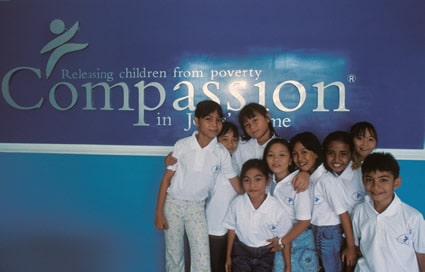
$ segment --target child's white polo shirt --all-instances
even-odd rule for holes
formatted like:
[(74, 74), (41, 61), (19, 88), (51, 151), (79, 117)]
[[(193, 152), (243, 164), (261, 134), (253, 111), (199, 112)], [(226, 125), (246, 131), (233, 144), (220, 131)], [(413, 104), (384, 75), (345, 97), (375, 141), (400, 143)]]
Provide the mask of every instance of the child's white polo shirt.
[(416, 253), (425, 253), (425, 224), (424, 219), (421, 213), (412, 207), (402, 202), (395, 193), (393, 201), (384, 212), (379, 213), (374, 209), (372, 199), (368, 196), (365, 197), (365, 201), (357, 206), (354, 210), (352, 218), (354, 236), (356, 246), (360, 245), (362, 256), (358, 261), (355, 271), (383, 271), (412, 272), (419, 271), (418, 265), (416, 257)]
[(364, 201), (365, 193), (364, 184), (363, 186), (361, 169), (360, 168), (353, 170), (352, 167), (352, 161), (346, 168), (337, 178), (341, 180), (344, 189), (345, 201), (347, 208), (348, 213), (351, 215), (353, 211), (356, 206)]
[(237, 196), (232, 202), (224, 221), (225, 227), (230, 230), (234, 230), (240, 241), (246, 245), (252, 247), (260, 247), (268, 245), (267, 239), (271, 239), (275, 237), (281, 237), (287, 233), (292, 226), (291, 220), (289, 220), (288, 216), (277, 199), (268, 194), (266, 198), (259, 208), (255, 209), (252, 204), (247, 193)]
[(272, 139), (276, 137), (274, 134), (267, 142), (262, 145), (258, 144), (257, 140), (253, 138), (250, 139), (246, 141), (240, 141), (240, 142), (232, 157), (236, 163), (238, 167), (238, 171), (239, 173), (242, 167), (242, 166), (247, 160), (252, 159), (262, 159), (263, 157), (264, 150), (268, 142)]
[(314, 203), (311, 224), (318, 226), (329, 226), (336, 225), (340, 224), (340, 220), (339, 215), (347, 211), (345, 202), (344, 198), (342, 182), (335, 177), (332, 172), (326, 171), (319, 179), (316, 184), (314, 188)]
[[(274, 190), (273, 196), (279, 200), (283, 207), (287, 212), (290, 217), (293, 224), (295, 224), (299, 220), (310, 220), (312, 211), (312, 200), (309, 188), (303, 192), (297, 193), (294, 189), (292, 183), (293, 178), (297, 175), (299, 171), (295, 171), (290, 174), (286, 177), (280, 181), (278, 181)], [(275, 176), (273, 174), (273, 180), (275, 180)]]
[(227, 234), (227, 229), (223, 226), (223, 221), (231, 202), (237, 194), (233, 187), (227, 178), (220, 173), (212, 189), (206, 203), (206, 215), (208, 226), (208, 233), (211, 235), (221, 236)]
[(179, 140), (176, 143), (173, 150), (173, 156), (178, 159), (176, 164), (166, 168), (175, 171), (167, 192), (173, 197), (177, 199), (192, 201), (200, 201), (205, 200), (208, 196), (209, 190), (211, 190), (219, 173), (222, 173), (225, 178), (232, 178), (238, 175), (233, 167), (230, 155), (227, 149), (214, 138), (207, 146), (201, 148), (196, 138), (197, 131), (190, 136)]
[(320, 164), (310, 176), (310, 185), (309, 185), (312, 192), (313, 192), (314, 187), (318, 180), (326, 171), (325, 167), (324, 166), (323, 164), (324, 163)]

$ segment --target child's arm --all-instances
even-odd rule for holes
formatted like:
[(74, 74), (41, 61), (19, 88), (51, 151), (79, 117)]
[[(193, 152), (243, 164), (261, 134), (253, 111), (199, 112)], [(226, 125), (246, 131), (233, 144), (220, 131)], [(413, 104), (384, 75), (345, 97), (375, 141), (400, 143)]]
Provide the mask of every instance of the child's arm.
[(231, 257), (232, 253), (232, 249), (235, 237), (235, 230), (228, 230), (228, 234), (227, 247), (226, 254), (225, 271), (227, 272), (231, 272), (231, 265), (232, 261)]
[(425, 272), (425, 253), (416, 253), (417, 258), (420, 272)]
[(243, 188), (242, 187), (238, 176), (235, 177), (231, 178), (230, 177), (229, 181), (231, 184), (234, 190), (239, 194), (243, 194), (244, 192)]
[(351, 266), (355, 265), (357, 257), (355, 244), (354, 243), (354, 238), (352, 225), (350, 216), (347, 211), (339, 215), (341, 222), (342, 228), (345, 236), (346, 242), (346, 248), (342, 251), (342, 255), (341, 256), (342, 260), (347, 266)]
[(171, 182), (171, 178), (172, 178), (175, 172), (167, 169), (164, 173), (164, 174), (162, 178), (158, 193), (156, 210), (155, 215), (155, 225), (158, 229), (163, 230), (169, 229), (168, 228), (168, 224), (165, 217), (163, 213), (163, 210), (167, 193), (167, 190)]
[(164, 161), (165, 165), (168, 166), (175, 165), (173, 164), (177, 163), (177, 159), (174, 157), (173, 156), (173, 152), (169, 152), (165, 158)]
[(284, 261), (285, 265), (285, 272), (291, 272), (291, 244), (289, 243), (287, 244), (286, 244), (284, 249), (282, 251)]
[(310, 181), (310, 174), (307, 172), (303, 171), (299, 171), (295, 176), (292, 181), (292, 186), (293, 184), (294, 189), (297, 193), (304, 192), (309, 187)]
[(305, 230), (310, 224), (310, 220), (298, 220), (297, 222), (291, 229), (288, 233), (281, 238), (281, 243), (287, 245), (289, 244)]

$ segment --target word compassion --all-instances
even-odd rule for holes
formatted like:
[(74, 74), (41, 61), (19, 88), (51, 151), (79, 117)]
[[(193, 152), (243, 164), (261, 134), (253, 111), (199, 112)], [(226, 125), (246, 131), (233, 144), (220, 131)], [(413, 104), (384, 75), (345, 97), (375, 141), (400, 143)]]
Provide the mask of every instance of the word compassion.
[[(10, 107), (20, 111), (39, 110), (47, 104), (59, 112), (72, 110), (82, 98), (86, 100), (80, 104), (85, 104), (82, 111), (109, 111), (113, 110), (111, 93), (114, 92), (114, 98), (118, 95), (122, 104), (118, 111), (133, 111), (138, 114), (133, 126), (149, 126), (153, 124), (151, 116), (158, 114), (159, 109), (166, 104), (167, 91), (163, 84), (157, 81), (149, 81), (141, 80), (131, 85), (125, 81), (114, 83), (105, 78), (103, 82), (94, 76), (98, 82), (89, 81), (76, 85), (66, 78), (53, 84), (46, 95), (40, 94), (29, 106), (27, 101), (20, 100), (19, 97), (25, 97), (26, 88), (19, 88), (22, 84), (14, 84), (13, 78), (18, 75), (26, 75), (26, 84), (30, 85), (37, 89), (37, 84), (43, 80), (41, 70), (34, 67), (16, 67), (5, 74), (2, 79), (2, 97)], [(275, 108), (282, 112), (294, 112), (302, 108), (307, 99), (307, 88), (314, 93), (316, 107), (312, 112), (326, 112), (331, 111), (325, 105), (326, 96), (334, 97), (339, 96), (338, 108), (330, 109), (335, 112), (350, 112), (346, 107), (346, 91), (345, 86), (341, 81), (328, 82), (316, 82), (307, 87), (297, 80), (285, 80), (273, 86), (267, 86), (267, 81), (258, 81), (250, 82), (244, 78), (232, 76), (232, 80), (225, 84), (216, 80), (209, 80), (201, 84), (195, 84), (191, 81), (180, 79), (172, 88), (173, 96), (171, 105), (175, 111), (194, 111), (196, 106), (195, 96), (202, 95), (221, 104), (226, 111), (240, 111), (247, 103), (246, 97), (250, 96), (250, 102), (256, 102), (265, 106), (267, 101), (272, 101)], [(262, 70), (252, 70), (244, 73), (246, 77), (250, 77), (254, 80), (259, 79)], [(103, 98), (103, 106), (99, 108), (94, 105), (94, 94)], [(136, 92), (137, 99), (130, 99), (131, 91)], [(65, 97), (69, 98), (64, 102), (57, 97)], [(240, 76), (244, 75), (242, 71), (234, 74)], [(221, 77), (219, 71), (213, 78)], [(287, 92), (291, 93), (290, 104)], [(257, 101), (252, 101), (252, 97), (257, 97)], [(224, 99), (222, 93), (226, 94)], [(223, 71), (221, 76), (225, 76)]]

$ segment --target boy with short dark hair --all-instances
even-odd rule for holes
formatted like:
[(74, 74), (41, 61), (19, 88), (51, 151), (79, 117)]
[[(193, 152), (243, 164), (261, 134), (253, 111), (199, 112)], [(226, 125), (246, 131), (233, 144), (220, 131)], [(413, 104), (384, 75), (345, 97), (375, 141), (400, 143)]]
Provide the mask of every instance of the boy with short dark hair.
[(421, 213), (412, 207), (402, 202), (394, 191), (400, 186), (401, 182), (399, 165), (395, 158), (389, 153), (372, 153), (366, 157), (362, 165), (363, 182), (367, 195), (364, 202), (360, 204), (355, 208), (352, 219), (355, 244), (360, 247), (362, 255), (358, 260), (355, 271), (404, 271), (408, 272), (425, 271), (425, 222)]

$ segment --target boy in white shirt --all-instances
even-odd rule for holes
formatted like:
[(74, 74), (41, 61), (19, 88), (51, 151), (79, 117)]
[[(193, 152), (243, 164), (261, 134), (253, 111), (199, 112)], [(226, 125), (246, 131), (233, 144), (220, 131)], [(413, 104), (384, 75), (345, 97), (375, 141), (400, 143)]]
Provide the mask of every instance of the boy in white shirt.
[(367, 194), (364, 202), (355, 208), (352, 219), (355, 244), (360, 247), (362, 257), (358, 260), (355, 271), (371, 271), (375, 272), (384, 271), (404, 271), (408, 272), (425, 271), (425, 223), (422, 214), (410, 206), (402, 202), (394, 192), (401, 184), (401, 180), (399, 176), (399, 165), (393, 156), (388, 153), (371, 153), (364, 161), (362, 165), (363, 181)]

